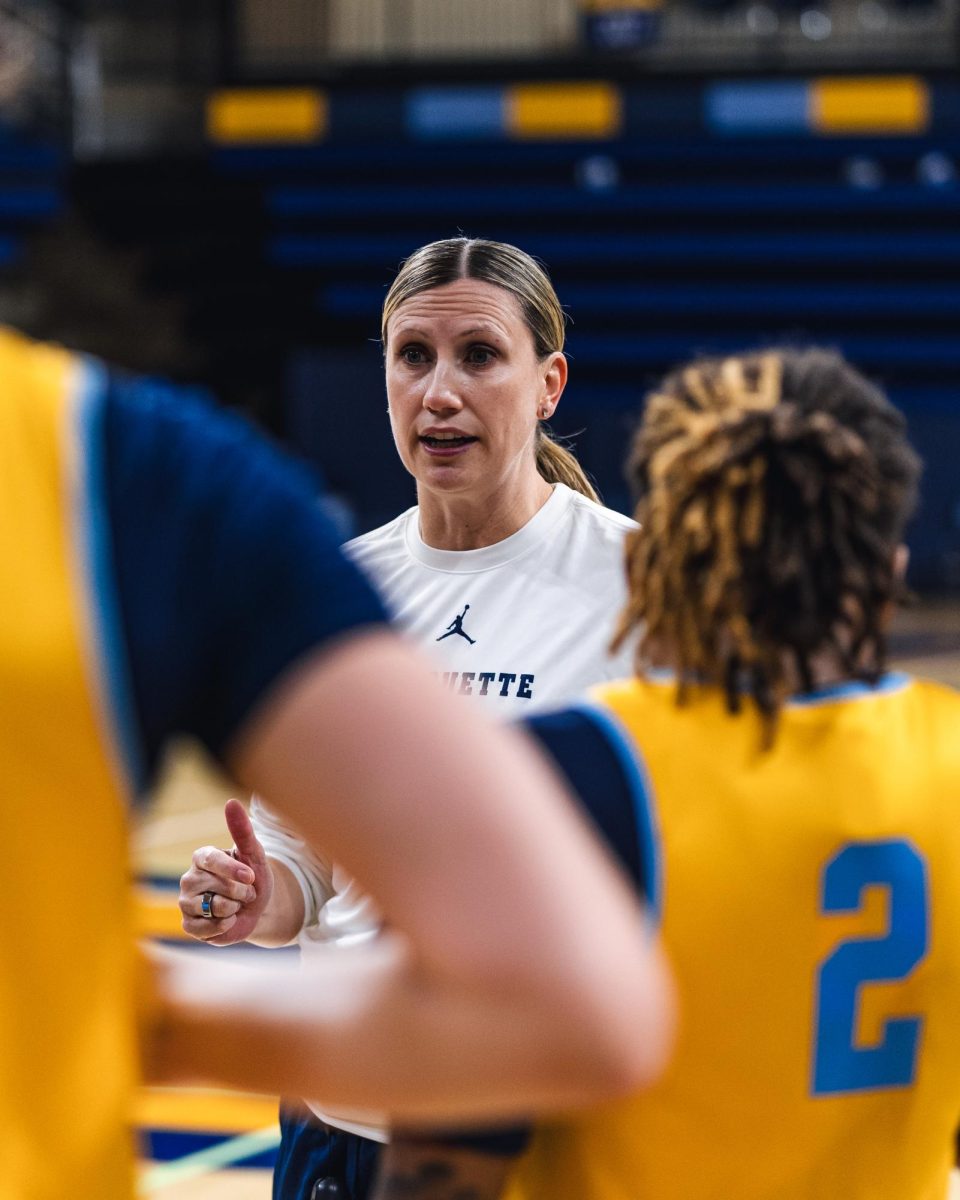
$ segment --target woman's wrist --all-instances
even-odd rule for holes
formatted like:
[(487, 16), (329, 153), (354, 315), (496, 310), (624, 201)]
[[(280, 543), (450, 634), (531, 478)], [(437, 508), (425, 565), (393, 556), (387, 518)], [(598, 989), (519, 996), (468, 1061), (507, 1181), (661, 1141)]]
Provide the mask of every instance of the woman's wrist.
[(302, 891), (292, 870), (282, 861), (268, 857), (267, 862), (271, 877), (269, 882), (270, 898), (256, 926), (247, 940), (254, 944), (271, 948), (278, 948), (295, 942), (304, 925), (305, 909)]

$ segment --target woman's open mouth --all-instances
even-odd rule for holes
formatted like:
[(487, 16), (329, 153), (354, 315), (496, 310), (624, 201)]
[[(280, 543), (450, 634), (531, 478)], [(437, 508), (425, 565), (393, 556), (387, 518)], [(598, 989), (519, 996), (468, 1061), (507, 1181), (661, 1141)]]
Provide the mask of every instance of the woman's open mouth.
[(418, 438), (421, 444), (428, 453), (435, 456), (453, 456), (478, 440), (476, 437), (461, 435), (425, 435)]

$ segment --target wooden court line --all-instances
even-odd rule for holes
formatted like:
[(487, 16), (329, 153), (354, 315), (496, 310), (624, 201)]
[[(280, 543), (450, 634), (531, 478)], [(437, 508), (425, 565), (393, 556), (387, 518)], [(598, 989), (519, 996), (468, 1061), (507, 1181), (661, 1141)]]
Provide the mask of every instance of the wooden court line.
[[(149, 1195), (166, 1191), (241, 1164), (246, 1160), (276, 1149), (281, 1139), (277, 1120), (278, 1098), (213, 1089), (181, 1088), (142, 1088), (138, 1096), (134, 1114), (134, 1123), (138, 1129), (171, 1132), (221, 1134), (223, 1140), (168, 1162), (142, 1165), (138, 1183), (138, 1195)], [(196, 946), (183, 932), (177, 900), (177, 879), (156, 882), (138, 881), (135, 890), (136, 922), (140, 936), (183, 941)]]

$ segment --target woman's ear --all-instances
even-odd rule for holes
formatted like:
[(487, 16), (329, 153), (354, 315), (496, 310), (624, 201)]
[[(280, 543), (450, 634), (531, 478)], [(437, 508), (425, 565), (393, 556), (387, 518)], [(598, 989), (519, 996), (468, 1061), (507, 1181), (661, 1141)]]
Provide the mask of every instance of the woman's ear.
[(567, 382), (568, 374), (568, 363), (562, 352), (554, 352), (545, 359), (541, 365), (543, 386), (537, 411), (539, 419), (549, 419), (557, 407)]

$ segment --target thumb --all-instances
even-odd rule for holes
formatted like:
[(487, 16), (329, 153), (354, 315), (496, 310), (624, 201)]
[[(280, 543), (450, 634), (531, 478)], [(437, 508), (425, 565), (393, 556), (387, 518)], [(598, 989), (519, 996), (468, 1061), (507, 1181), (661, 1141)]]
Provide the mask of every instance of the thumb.
[(262, 846), (256, 836), (252, 822), (245, 807), (239, 800), (231, 798), (226, 802), (224, 814), (227, 827), (236, 847), (236, 856), (239, 861), (255, 868), (265, 863), (265, 854)]

